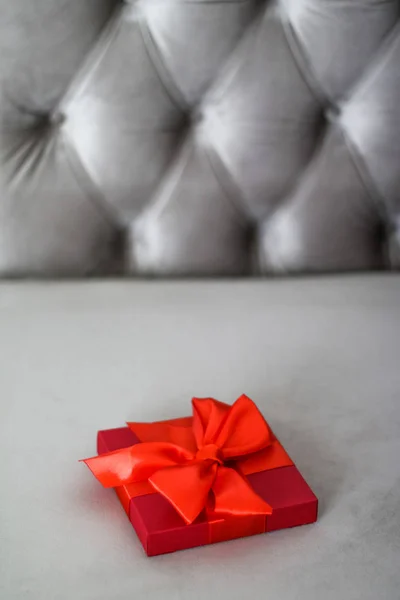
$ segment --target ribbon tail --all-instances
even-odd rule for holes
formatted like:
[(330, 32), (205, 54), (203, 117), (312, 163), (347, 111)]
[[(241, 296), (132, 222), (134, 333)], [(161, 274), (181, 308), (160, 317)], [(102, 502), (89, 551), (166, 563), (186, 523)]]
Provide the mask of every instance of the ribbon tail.
[(153, 474), (149, 479), (154, 488), (159, 492), (171, 503), (187, 524), (192, 523), (199, 515), (207, 504), (208, 496), (215, 479), (217, 471), (217, 464), (209, 461), (199, 461), (185, 465), (172, 467), (160, 470)]
[(215, 497), (215, 501), (214, 512), (217, 514), (233, 516), (264, 515), (272, 515), (272, 507), (256, 494), (246, 479), (241, 476), (238, 472), (231, 468), (220, 466), (212, 487)]
[(104, 487), (110, 488), (146, 480), (155, 472), (158, 470), (185, 463), (193, 458), (193, 454), (182, 448), (173, 444), (163, 443), (151, 442), (149, 443), (143, 443), (107, 453), (91, 458), (83, 460), (84, 462)]
[(92, 473), (101, 484), (107, 488), (117, 487), (131, 482), (134, 470), (134, 462), (131, 451), (133, 447), (130, 447), (119, 450), (117, 450), (91, 458), (82, 460), (88, 466)]

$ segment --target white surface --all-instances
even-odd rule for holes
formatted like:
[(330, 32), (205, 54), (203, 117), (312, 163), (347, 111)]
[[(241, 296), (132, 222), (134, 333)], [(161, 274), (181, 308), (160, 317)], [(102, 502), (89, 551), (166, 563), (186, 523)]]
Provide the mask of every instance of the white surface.
[[(369, 277), (261, 282), (123, 283), (4, 285), (0, 286), (0, 454), (0, 596), (2, 600), (56, 600), (199, 599), (338, 600), (394, 600), (399, 597), (400, 531), (400, 277)], [(315, 525), (148, 559), (145, 555), (113, 492), (102, 489), (78, 459), (94, 454), (96, 430), (123, 425), (125, 420), (152, 420), (187, 414), (191, 395), (211, 395), (230, 403), (244, 391), (257, 402), (320, 499), (320, 521)]]

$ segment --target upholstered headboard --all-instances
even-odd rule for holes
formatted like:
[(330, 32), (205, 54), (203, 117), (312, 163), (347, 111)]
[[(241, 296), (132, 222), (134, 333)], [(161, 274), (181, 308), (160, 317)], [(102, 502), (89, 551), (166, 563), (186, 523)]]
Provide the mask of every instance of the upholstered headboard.
[(116, 0), (0, 0), (0, 275), (75, 275), (111, 273), (166, 275), (229, 275), (398, 268), (400, 264), (400, 4), (398, 0), (136, 0), (123, 3)]

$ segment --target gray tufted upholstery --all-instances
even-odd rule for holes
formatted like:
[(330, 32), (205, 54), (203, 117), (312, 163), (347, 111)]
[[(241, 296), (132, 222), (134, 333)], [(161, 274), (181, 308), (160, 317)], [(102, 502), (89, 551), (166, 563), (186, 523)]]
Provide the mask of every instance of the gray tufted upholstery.
[(108, 273), (171, 275), (209, 275), (400, 268), (400, 4), (398, 0), (145, 0), (121, 3), (114, 0), (0, 0), (0, 272), (3, 276)]

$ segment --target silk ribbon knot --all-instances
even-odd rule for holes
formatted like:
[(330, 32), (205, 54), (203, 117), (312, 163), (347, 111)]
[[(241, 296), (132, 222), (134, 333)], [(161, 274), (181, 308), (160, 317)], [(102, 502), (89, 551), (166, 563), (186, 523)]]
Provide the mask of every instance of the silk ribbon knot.
[(96, 478), (106, 487), (116, 487), (146, 480), (172, 504), (187, 524), (192, 523), (205, 508), (216, 515), (229, 516), (268, 515), (272, 513), (272, 508), (254, 492), (244, 475), (242, 467), (250, 462), (265, 462), (265, 451), (273, 444), (275, 439), (268, 425), (252, 400), (243, 395), (231, 406), (210, 398), (192, 400), (193, 417), (166, 422), (150, 423), (127, 423), (140, 440), (138, 444), (84, 460)]

